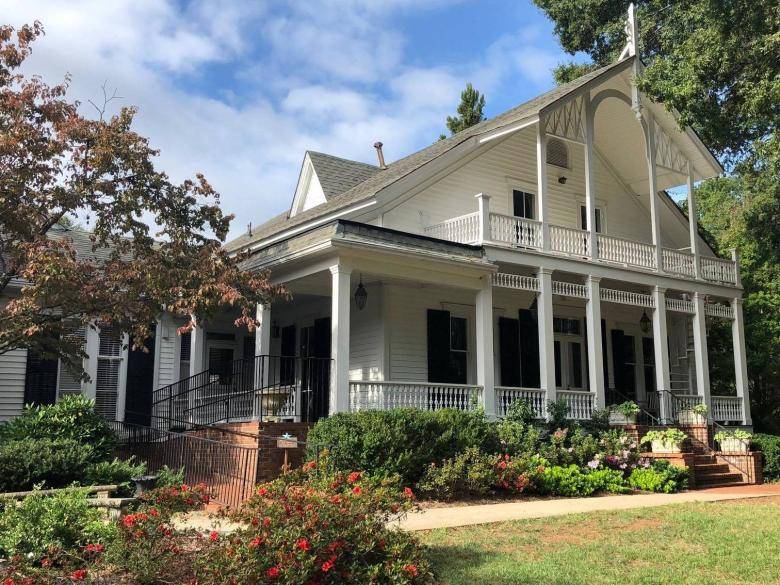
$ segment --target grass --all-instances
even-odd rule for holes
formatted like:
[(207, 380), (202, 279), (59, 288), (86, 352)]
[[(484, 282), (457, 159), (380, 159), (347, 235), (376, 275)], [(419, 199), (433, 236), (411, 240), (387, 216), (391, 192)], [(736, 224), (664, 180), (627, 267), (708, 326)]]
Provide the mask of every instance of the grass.
[(780, 584), (780, 497), (732, 502), (687, 504), (627, 511), (605, 512), (432, 531), (423, 534), (422, 539), (430, 548), (431, 557), (441, 582), (448, 584), (510, 584), (581, 585), (614, 584), (626, 585), (675, 584)]

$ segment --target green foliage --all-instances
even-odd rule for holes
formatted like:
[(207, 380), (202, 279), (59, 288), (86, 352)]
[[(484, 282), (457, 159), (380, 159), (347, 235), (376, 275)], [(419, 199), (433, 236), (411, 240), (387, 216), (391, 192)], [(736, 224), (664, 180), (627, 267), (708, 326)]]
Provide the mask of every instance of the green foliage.
[(755, 434), (752, 439), (753, 444), (759, 448), (763, 453), (763, 459), (764, 465), (763, 470), (764, 478), (769, 481), (775, 481), (780, 480), (780, 436), (761, 434)]
[(78, 478), (81, 485), (119, 485), (118, 495), (127, 496), (131, 495), (134, 490), (131, 479), (145, 474), (147, 468), (144, 462), (135, 463), (133, 459), (125, 460), (121, 460), (116, 458), (110, 461), (101, 461), (90, 465), (86, 468), (82, 477)]
[(555, 401), (549, 401), (547, 405), (548, 421), (548, 427), (552, 430), (563, 428), (566, 428), (572, 423), (568, 417), (570, 410), (567, 402), (564, 398), (560, 398)]
[(474, 89), (471, 83), (467, 83), (466, 87), (461, 93), (461, 101), (457, 108), (457, 116), (448, 116), (446, 122), (447, 127), (451, 133), (453, 135), (482, 121), (485, 119), (483, 112), (485, 104), (485, 96), (478, 91)]
[(504, 420), (520, 423), (524, 425), (530, 425), (537, 419), (536, 414), (530, 401), (526, 400), (516, 400), (512, 402), (507, 410)]
[(645, 491), (668, 493), (672, 493), (687, 489), (689, 477), (689, 472), (688, 468), (675, 466), (665, 460), (655, 460), (649, 467), (639, 467), (633, 470), (628, 479), (628, 483), (632, 488)]
[(156, 488), (172, 487), (179, 486), (184, 483), (185, 469), (183, 466), (177, 469), (172, 469), (165, 465), (156, 472), (157, 477)]
[(427, 469), (421, 480), (417, 483), (417, 490), (423, 495), (442, 500), (450, 500), (458, 498), (481, 496), (487, 495), (497, 483), (498, 479), (496, 468), (501, 456), (485, 454), (472, 447), (453, 458), (446, 460), (439, 465), (432, 463)]
[(105, 522), (105, 513), (89, 505), (86, 494), (83, 490), (71, 489), (49, 496), (34, 494), (26, 497), (18, 506), (13, 504), (6, 505), (0, 514), (0, 556), (23, 555), (30, 555), (36, 560), (60, 550), (74, 552), (89, 543), (105, 543), (111, 540), (114, 532), (113, 527)]
[(693, 413), (701, 416), (705, 416), (708, 412), (708, 407), (705, 403), (701, 403), (693, 406), (691, 410)]
[(626, 493), (626, 489), (622, 474), (616, 470), (604, 469), (588, 472), (582, 470), (575, 465), (565, 466), (553, 466), (545, 468), (536, 480), (539, 493), (544, 494), (570, 497), (589, 496), (597, 492)]
[(750, 433), (741, 429), (737, 429), (733, 430), (726, 430), (716, 433), (714, 436), (715, 441), (720, 442), (731, 439), (735, 439), (744, 442), (748, 442), (752, 439), (753, 435)]
[(569, 62), (567, 63), (562, 63), (553, 69), (553, 77), (556, 85), (561, 85), (575, 80), (580, 77), (589, 73), (597, 68), (597, 66), (591, 63), (583, 63)]
[(337, 470), (360, 469), (381, 477), (399, 476), (405, 485), (414, 485), (431, 462), (439, 463), (471, 447), (477, 447), (483, 452), (494, 453), (499, 451), (497, 426), (487, 420), (482, 411), (468, 412), (452, 409), (444, 409), (432, 412), (410, 409), (397, 409), (389, 411), (368, 411), (338, 414), (319, 421), (310, 432), (307, 440), (309, 457), (313, 459), (319, 449), (328, 448), (330, 464)]
[(39, 439), (50, 439), (54, 441), (69, 440), (90, 446), (98, 457), (109, 456), (117, 446), (117, 435), (108, 425), (105, 419), (94, 410), (94, 402), (79, 394), (63, 396), (55, 405), (27, 406), (21, 415), (0, 427), (0, 440)]
[(652, 430), (646, 433), (639, 443), (643, 444), (655, 442), (660, 442), (667, 446), (679, 447), (689, 437), (682, 431), (675, 428), (670, 428), (662, 430)]
[(615, 405), (611, 407), (613, 411), (617, 412), (627, 417), (631, 417), (635, 416), (639, 414), (640, 410), (639, 406), (633, 401), (627, 401), (620, 404)]
[(65, 487), (82, 479), (88, 469), (99, 460), (92, 446), (82, 444), (72, 440), (54, 440), (46, 438), (43, 439), (26, 439), (6, 441), (0, 445), (0, 492), (31, 490), (37, 483), (49, 488)]

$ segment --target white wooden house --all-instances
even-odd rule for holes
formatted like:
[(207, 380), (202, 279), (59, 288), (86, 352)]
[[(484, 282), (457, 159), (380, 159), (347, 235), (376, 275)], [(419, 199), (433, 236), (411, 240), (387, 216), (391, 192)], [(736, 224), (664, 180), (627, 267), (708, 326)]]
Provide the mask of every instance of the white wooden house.
[[(177, 336), (174, 316), (162, 316), (155, 335), (153, 370), (143, 388), (168, 388), (167, 398), (198, 385), (195, 380), (222, 381), (236, 359), (279, 355), (277, 365), (241, 364), (242, 392), (276, 385), (291, 389), (284, 401), (264, 401), (265, 415), (302, 417), (304, 393), (310, 418), (337, 412), (401, 406), (473, 408), (480, 404), (489, 415), (501, 416), (513, 399), (528, 399), (542, 416), (548, 400), (565, 399), (574, 418), (588, 418), (595, 408), (632, 398), (666, 419), (673, 404), (707, 403), (714, 421), (750, 425), (738, 252), (720, 259), (697, 233), (693, 183), (724, 171), (691, 128), (680, 129), (675, 115), (640, 93), (632, 81), (641, 64), (630, 49), (622, 59), (400, 160), (385, 165), (378, 143), (379, 165), (370, 165), (313, 152), (306, 153), (290, 209), (227, 244), (230, 251), (251, 251), (246, 270), (271, 270), (272, 279), (287, 286), (293, 297), (257, 308), (261, 325), (256, 335), (234, 328), (228, 311), (222, 320), (199, 324), (187, 337)], [(732, 396), (711, 396), (708, 365), (707, 322), (720, 318), (732, 322), (736, 393)], [(96, 375), (101, 361), (116, 360), (116, 399), (106, 407), (122, 419), (127, 411), (127, 380), (135, 373), (125, 348), (103, 356), (101, 334), (88, 332), (89, 366)], [(25, 364), (21, 355), (0, 357), (0, 417), (13, 415), (23, 402)], [(327, 375), (313, 385), (302, 362), (316, 357), (327, 361)], [(687, 191), (689, 213), (687, 218), (666, 192), (682, 185)], [(243, 416), (259, 416), (256, 399), (243, 405)], [(100, 376), (81, 390), (99, 397)], [(129, 398), (146, 410), (152, 402), (147, 389), (143, 398)]]

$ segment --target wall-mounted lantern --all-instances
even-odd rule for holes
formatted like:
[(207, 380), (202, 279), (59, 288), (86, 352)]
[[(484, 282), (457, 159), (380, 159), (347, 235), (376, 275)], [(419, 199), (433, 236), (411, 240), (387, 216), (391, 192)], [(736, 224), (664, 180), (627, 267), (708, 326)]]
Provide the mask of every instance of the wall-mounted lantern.
[(362, 282), (362, 276), (361, 274), (359, 284), (356, 289), (354, 294), (354, 298), (356, 306), (358, 310), (362, 310), (365, 308), (368, 294), (366, 289)]
[(643, 311), (643, 315), (640, 319), (640, 328), (643, 333), (648, 333), (650, 329), (651, 320), (650, 319), (645, 311)]

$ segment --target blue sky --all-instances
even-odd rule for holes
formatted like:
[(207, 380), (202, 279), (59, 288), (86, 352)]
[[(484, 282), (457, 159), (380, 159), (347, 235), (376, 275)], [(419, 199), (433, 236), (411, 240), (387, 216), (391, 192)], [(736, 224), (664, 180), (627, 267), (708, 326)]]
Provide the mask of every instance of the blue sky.
[(39, 19), (48, 33), (35, 47), (27, 71), (41, 74), (50, 82), (58, 82), (67, 71), (72, 75), (71, 97), (84, 101), (99, 98), (104, 81), (123, 98), (111, 105), (136, 105), (139, 109), (136, 128), (161, 150), (160, 164), (178, 181), (201, 170), (222, 195), (222, 206), (237, 216), (231, 236), (242, 232), (249, 221), (256, 225), (288, 207), (306, 148), (374, 163), (373, 141), (383, 140), (389, 162), (430, 144), (444, 129), (444, 119), (456, 109), (460, 91), (468, 80), (487, 95), (486, 115), (493, 116), (552, 87), (551, 67), (571, 57), (564, 54), (552, 32), (552, 25), (531, 2), (484, 0), (314, 0), (296, 2), (219, 0), (68, 0), (4, 0), (0, 5), (0, 20), (17, 25)]

